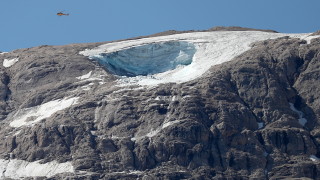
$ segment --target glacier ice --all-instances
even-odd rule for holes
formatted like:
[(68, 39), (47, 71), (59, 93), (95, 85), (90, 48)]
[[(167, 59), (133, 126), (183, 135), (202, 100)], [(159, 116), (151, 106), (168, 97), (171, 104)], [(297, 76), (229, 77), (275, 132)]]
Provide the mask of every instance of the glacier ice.
[[(201, 76), (214, 65), (220, 64), (231, 60), (235, 57), (250, 49), (252, 43), (264, 40), (277, 38), (287, 36), (304, 39), (310, 36), (310, 33), (302, 34), (293, 34), (273, 33), (254, 31), (218, 31), (214, 32), (197, 32), (145, 38), (114, 42), (107, 43), (91, 49), (82, 50), (79, 54), (86, 56), (90, 59), (95, 60), (105, 65), (108, 70), (121, 76), (117, 80), (117, 86), (138, 85), (152, 87), (162, 83), (183, 83), (197, 78)], [(149, 49), (157, 46), (161, 46), (160, 50), (156, 50), (156, 54), (151, 54)], [(164, 51), (167, 46), (172, 54), (167, 56), (159, 52)], [(173, 58), (164, 60), (161, 57)], [(114, 57), (121, 59), (116, 61)], [(151, 76), (144, 76), (149, 73)], [(157, 55), (160, 57), (154, 56), (150, 55)]]
[(190, 65), (196, 50), (195, 46), (191, 43), (183, 41), (168, 41), (166, 42), (162, 42), (152, 43), (144, 45), (132, 47), (109, 53), (102, 53), (93, 57), (96, 60), (106, 68), (113, 73), (117, 75), (130, 77), (137, 76), (143, 76), (155, 74), (163, 72), (174, 69), (180, 66)]

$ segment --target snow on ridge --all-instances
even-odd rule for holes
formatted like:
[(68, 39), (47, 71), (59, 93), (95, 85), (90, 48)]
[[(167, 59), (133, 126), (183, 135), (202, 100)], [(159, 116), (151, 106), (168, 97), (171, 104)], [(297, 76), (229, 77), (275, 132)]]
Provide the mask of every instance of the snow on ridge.
[(9, 178), (18, 179), (28, 177), (38, 177), (40, 176), (51, 177), (57, 174), (62, 173), (73, 173), (75, 172), (73, 166), (71, 162), (59, 163), (56, 161), (52, 161), (47, 163), (41, 164), (40, 165), (39, 161), (31, 162), (15, 159), (3, 160), (5, 159), (0, 159), (0, 178), (2, 179)]
[(312, 39), (317, 38), (319, 38), (320, 36), (320, 35), (315, 35), (307, 34), (301, 37), (300, 38), (307, 41), (307, 44), (310, 44)]
[(11, 118), (14, 120), (10, 123), (11, 128), (12, 127), (18, 128), (17, 127), (33, 125), (38, 122), (44, 119), (49, 117), (55, 113), (59, 111), (69, 107), (73, 105), (73, 104), (77, 104), (79, 97), (75, 97), (71, 98), (67, 98), (55, 100), (34, 107), (22, 109), (18, 110)]
[(13, 65), (20, 60), (18, 59), (20, 58), (15, 58), (11, 59), (4, 59), (3, 64), (3, 66), (7, 68), (12, 66)]
[(154, 86), (163, 83), (168, 83), (172, 82), (176, 83), (180, 83), (196, 79), (206, 72), (212, 66), (226, 62), (231, 60), (235, 57), (250, 49), (250, 44), (259, 41), (287, 36), (309, 40), (312, 37), (307, 37), (312, 33), (296, 34), (270, 33), (266, 32), (252, 31), (218, 31), (214, 32), (198, 32), (179, 34), (165, 36), (145, 38), (144, 39), (130, 40), (110, 43), (99, 46), (93, 49), (83, 51), (79, 53), (92, 59), (97, 56), (101, 56), (101, 54), (110, 53), (148, 44), (165, 42), (170, 41), (185, 41), (195, 45), (196, 51), (193, 57), (191, 64), (149, 76), (119, 77), (118, 82), (118, 86), (137, 85), (141, 85)]

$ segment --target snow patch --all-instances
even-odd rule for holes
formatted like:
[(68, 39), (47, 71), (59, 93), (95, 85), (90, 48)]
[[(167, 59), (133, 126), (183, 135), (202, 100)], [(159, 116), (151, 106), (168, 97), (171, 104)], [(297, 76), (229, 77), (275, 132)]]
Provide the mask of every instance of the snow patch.
[(150, 129), (152, 130), (145, 135), (141, 136), (136, 136), (132, 138), (131, 137), (131, 141), (134, 141), (142, 139), (146, 137), (151, 138), (155, 136), (161, 132), (161, 130), (166, 128), (177, 123), (181, 122), (181, 120), (177, 120), (173, 121), (165, 122), (161, 127), (154, 129)]
[(257, 123), (258, 125), (258, 129), (262, 129), (264, 127), (264, 123), (263, 122), (259, 122)]
[(306, 122), (307, 124), (307, 119), (306, 119), (302, 116), (304, 116), (304, 113), (300, 111), (295, 108), (293, 103), (289, 103), (290, 107), (291, 110), (297, 113), (299, 117), (298, 122), (299, 120), (299, 124), (302, 124), (300, 125), (305, 126)]
[[(101, 85), (105, 83), (104, 81), (104, 77), (107, 75), (101, 74), (101, 72), (97, 71), (99, 72), (94, 73), (92, 71), (88, 72), (88, 73), (81, 76), (75, 78), (81, 80), (80, 82), (95, 81), (100, 81), (99, 84)], [(85, 91), (86, 90), (88, 90), (91, 88), (87, 87), (83, 87)], [(89, 86), (91, 86), (90, 84)]]
[(317, 38), (319, 38), (320, 36), (320, 35), (318, 35), (312, 36), (308, 34), (306, 35), (301, 37), (301, 39), (306, 40), (308, 45), (309, 44), (310, 44), (312, 39)]
[(94, 84), (95, 83), (90, 83), (86, 85), (81, 87), (82, 90), (87, 91), (91, 90), (91, 89)]
[(315, 162), (320, 160), (320, 158), (316, 157), (318, 156), (312, 155), (311, 154), (310, 159), (311, 161)]
[(8, 53), (9, 52), (0, 52), (0, 56), (1, 55)]
[[(250, 45), (255, 42), (269, 39), (273, 39), (286, 36), (297, 38), (306, 38), (312, 33), (306, 34), (291, 34), (273, 33), (254, 31), (218, 31), (216, 32), (197, 32), (171, 35), (167, 36), (154, 37), (132, 40), (111, 43), (105, 44), (93, 49), (80, 52), (81, 55), (87, 56), (91, 59), (100, 59), (105, 57), (116, 58), (115, 55), (124, 55), (128, 57), (120, 57), (122, 58), (127, 58), (131, 57), (129, 52), (135, 52), (134, 58), (127, 67), (124, 62), (128, 62), (129, 60), (123, 61), (113, 60), (112, 64), (117, 63), (121, 63), (121, 69), (133, 69), (132, 64), (137, 63), (139, 64), (134, 67), (140, 70), (146, 69), (153, 70), (155, 66), (166, 67), (164, 71), (140, 73), (133, 73), (136, 77), (129, 77), (133, 75), (129, 73), (120, 73), (121, 77), (117, 81), (119, 86), (136, 85), (143, 85), (154, 86), (163, 83), (168, 83), (172, 82), (176, 83), (180, 83), (196, 79), (206, 72), (212, 66), (226, 62), (231, 60), (235, 57), (250, 49)], [(178, 44), (185, 43), (194, 46), (195, 50), (194, 54), (187, 51), (182, 50), (181, 54), (176, 56), (179, 61), (185, 61), (182, 66), (177, 65), (167, 69), (166, 64), (170, 65), (171, 61), (162, 61), (162, 59), (156, 59), (150, 63), (149, 59), (144, 56), (140, 58), (138, 53), (147, 54), (151, 54), (147, 47), (151, 47), (165, 44), (168, 45), (168, 43), (174, 43)], [(155, 54), (162, 56), (163, 49)], [(109, 71), (120, 71), (116, 67), (115, 70), (109, 67)], [(152, 75), (142, 76), (148, 73), (151, 74), (156, 73)], [(171, 47), (180, 47), (175, 45)], [(146, 52), (139, 52), (144, 50)]]
[(20, 134), (21, 132), (21, 130), (17, 130), (19, 131), (15, 132), (14, 136), (16, 136)]
[(162, 130), (160, 129), (153, 130), (153, 128), (147, 135), (146, 133), (146, 137), (149, 137), (150, 138), (155, 136)]
[(90, 77), (92, 73), (92, 71), (90, 71), (90, 72), (84, 75), (77, 77), (76, 78), (80, 80), (82, 80), (90, 78)]
[(144, 173), (142, 171), (134, 170), (129, 170), (129, 174), (136, 174), (139, 175)]
[(18, 110), (12, 117), (13, 120), (10, 124), (11, 127), (17, 127), (34, 125), (36, 123), (44, 119), (49, 117), (55, 113), (59, 111), (69, 107), (78, 102), (79, 97), (75, 97), (71, 98), (68, 98), (60, 99), (48, 102), (38, 106)]
[(16, 179), (28, 177), (38, 177), (40, 176), (51, 177), (57, 174), (62, 173), (74, 173), (74, 169), (71, 162), (59, 163), (56, 161), (52, 161), (47, 163), (41, 164), (38, 162), (40, 161), (30, 162), (22, 160), (13, 159), (9, 160), (0, 159), (0, 178), (11, 178)]
[(177, 123), (181, 122), (181, 120), (177, 120), (173, 121), (170, 121), (163, 124), (162, 129), (166, 128)]
[(12, 66), (13, 65), (20, 60), (18, 59), (20, 58), (15, 58), (11, 59), (4, 59), (3, 64), (3, 66), (7, 68)]

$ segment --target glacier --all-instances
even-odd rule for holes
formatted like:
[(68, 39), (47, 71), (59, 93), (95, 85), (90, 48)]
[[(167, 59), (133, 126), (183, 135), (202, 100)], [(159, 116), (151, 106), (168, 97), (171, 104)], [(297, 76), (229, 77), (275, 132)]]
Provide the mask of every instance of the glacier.
[(147, 86), (155, 86), (162, 83), (183, 83), (197, 78), (203, 75), (211, 67), (215, 65), (230, 61), (237, 56), (250, 49), (252, 44), (256, 42), (271, 39), (288, 36), (294, 38), (304, 39), (309, 42), (317, 36), (310, 36), (311, 33), (294, 34), (274, 33), (255, 31), (218, 31), (214, 32), (197, 32), (147, 38), (107, 43), (92, 49), (87, 49), (79, 53), (88, 57), (92, 60), (98, 61), (103, 66), (110, 72), (118, 76), (118, 86), (138, 85)]
[[(63, 65), (74, 63), (76, 65), (57, 71), (63, 75), (67, 75), (67, 81), (62, 83), (59, 78), (55, 79), (57, 86), (47, 86), (39, 88), (36, 80), (43, 77), (36, 77), (24, 82), (29, 84), (34, 83), (33, 87), (41, 92), (50, 91), (48, 100), (32, 107), (27, 107), (9, 102), (14, 107), (3, 122), (8, 126), (6, 131), (2, 130), (5, 142), (12, 146), (14, 150), (9, 149), (7, 154), (0, 161), (0, 178), (18, 178), (44, 176), (49, 178), (62, 173), (78, 175), (80, 173), (84, 176), (94, 172), (89, 169), (83, 168), (82, 163), (89, 166), (93, 157), (88, 157), (88, 161), (84, 158), (92, 152), (86, 150), (93, 137), (98, 145), (93, 148), (103, 152), (98, 155), (102, 158), (96, 161), (107, 165), (118, 164), (113, 161), (120, 157), (122, 162), (126, 162), (128, 156), (120, 149), (115, 148), (109, 152), (109, 142), (116, 143), (119, 148), (122, 142), (137, 145), (134, 153), (143, 156), (137, 156), (141, 162), (135, 169), (130, 169), (115, 167), (120, 172), (115, 172), (113, 167), (103, 167), (107, 175), (120, 173), (144, 175), (147, 171), (139, 171), (144, 165), (151, 156), (143, 152), (144, 142), (151, 142), (159, 153), (163, 151), (155, 145), (163, 143), (168, 134), (174, 138), (176, 132), (191, 127), (212, 131), (216, 129), (223, 133), (229, 129), (228, 119), (224, 115), (225, 111), (230, 116), (234, 112), (248, 114), (244, 104), (236, 105), (225, 103), (226, 105), (219, 103), (230, 97), (241, 97), (236, 90), (228, 90), (228, 79), (226, 73), (219, 72), (220, 68), (211, 69), (211, 74), (204, 76), (212, 66), (231, 61), (237, 56), (255, 46), (260, 47), (255, 42), (287, 36), (303, 39), (310, 43), (311, 39), (318, 37), (308, 34), (291, 34), (244, 31), (240, 32), (196, 32), (113, 42), (104, 44), (99, 43), (88, 46), (70, 46), (74, 54), (57, 54), (55, 58), (62, 58), (59, 62)], [(33, 138), (23, 137), (28, 132), (35, 132), (33, 137), (47, 135), (53, 131), (38, 133), (45, 126), (51, 128), (57, 127), (57, 135), (63, 132), (67, 135), (74, 133), (79, 140), (76, 145), (71, 145), (78, 151), (71, 151), (69, 162), (59, 163), (53, 159), (45, 159), (47, 163), (40, 163), (41, 161), (27, 162), (23, 156), (31, 156), (33, 151), (49, 148), (40, 146), (33, 142)], [(3, 60), (3, 69), (8, 72), (13, 83), (9, 85), (15, 98), (20, 98), (17, 94), (27, 93), (19, 88), (17, 71), (22, 64), (33, 63), (33, 58), (7, 54), (2, 56)], [(210, 129), (200, 127), (201, 124), (193, 124), (195, 112), (202, 112), (201, 106), (204, 112), (213, 112), (211, 117), (216, 123), (211, 125)], [(296, 117), (302, 128), (306, 129), (310, 126), (302, 111), (298, 110), (292, 102), (284, 107), (289, 116)], [(268, 133), (271, 122), (261, 120), (249, 122), (245, 128), (255, 131)], [(262, 159), (271, 157), (273, 153), (257, 146), (257, 155)], [(207, 138), (206, 131), (198, 131), (193, 132), (186, 129), (185, 134), (177, 134), (186, 139), (198, 132), (205, 132), (201, 137)], [(305, 156), (314, 162), (320, 162), (315, 151), (308, 151)], [(37, 61), (42, 69), (48, 68), (46, 63), (50, 58), (42, 60), (41, 55)], [(241, 137), (248, 136), (248, 141), (254, 139), (246, 130), (237, 132)], [(165, 155), (169, 157), (180, 151), (178, 147)], [(215, 98), (216, 92), (208, 88), (208, 84), (213, 87), (221, 88)], [(47, 154), (55, 157), (55, 149), (50, 147)], [(91, 127), (83, 128), (79, 122), (89, 122)], [(195, 83), (190, 83), (177, 85), (173, 83), (181, 83), (196, 79)], [(172, 83), (154, 88), (149, 88), (162, 83)], [(25, 148), (28, 144), (35, 145), (35, 149)], [(191, 150), (196, 150), (199, 146), (192, 144)], [(36, 53), (40, 54), (45, 47), (40, 47)], [(59, 142), (53, 141), (58, 147), (63, 146)], [(243, 82), (244, 78), (236, 80), (232, 82)], [(46, 50), (51, 54), (57, 53), (53, 50)], [(244, 92), (245, 88), (240, 85), (238, 88)], [(280, 135), (288, 132), (280, 129)], [(240, 58), (236, 58), (239, 61), (250, 62)], [(69, 72), (80, 64), (80, 68)], [(37, 160), (44, 158), (36, 154)], [(30, 101), (31, 97), (26, 96), (26, 100)], [(196, 159), (192, 162), (198, 162), (202, 159)], [(300, 43), (301, 48), (307, 45)], [(68, 129), (77, 130), (71, 133)], [(162, 146), (167, 149), (173, 146)], [(76, 108), (68, 109), (76, 104)], [(229, 104), (233, 110), (229, 112)], [(165, 163), (168, 159), (160, 159)], [(68, 48), (63, 49), (57, 49), (61, 52)], [(91, 137), (86, 140), (84, 135)], [(61, 151), (68, 155), (68, 151)], [(12, 57), (20, 57), (20, 60)], [(18, 78), (23, 82), (24, 78)], [(167, 113), (161, 113), (162, 109)], [(181, 145), (174, 142), (173, 145)], [(241, 118), (235, 119), (240, 122)], [(206, 161), (205, 155), (202, 160)], [(94, 63), (90, 62), (88, 56)], [(236, 67), (235, 63), (230, 64)], [(47, 83), (52, 81), (42, 81)]]
[(191, 64), (194, 55), (196, 51), (195, 46), (191, 43), (186, 42), (182, 41), (170, 41), (166, 42), (153, 43), (130, 48), (121, 50), (115, 52), (107, 53), (103, 53), (92, 58), (96, 60), (114, 74), (122, 76), (127, 76), (131, 77), (136, 76), (143, 75), (143, 76), (155, 74), (163, 72), (177, 68), (178, 66), (182, 66)]

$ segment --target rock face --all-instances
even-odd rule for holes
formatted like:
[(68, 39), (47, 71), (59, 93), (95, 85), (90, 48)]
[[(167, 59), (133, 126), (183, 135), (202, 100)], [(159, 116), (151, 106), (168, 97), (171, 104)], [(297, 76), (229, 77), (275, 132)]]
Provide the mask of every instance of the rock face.
[[(62, 46), (43, 46), (18, 50), (0, 55), (0, 61), (18, 58), (17, 62), (8, 67), (0, 66), (0, 166), (2, 178), (24, 178), (41, 177), (49, 179), (190, 179), (283, 179), (287, 178), (320, 179), (320, 46), (320, 38), (313, 38), (310, 43), (297, 38), (282, 37), (252, 44), (252, 48), (231, 61), (211, 67), (205, 74), (194, 80), (182, 83), (168, 83), (150, 87), (143, 87), (136, 85), (125, 87), (116, 85), (118, 77), (107, 71), (99, 64), (78, 53), (96, 47), (104, 43), (77, 44)], [(56, 170), (41, 174), (35, 170), (42, 165)], [(29, 174), (20, 173), (24, 170), (17, 162), (21, 161), (31, 170)]]

